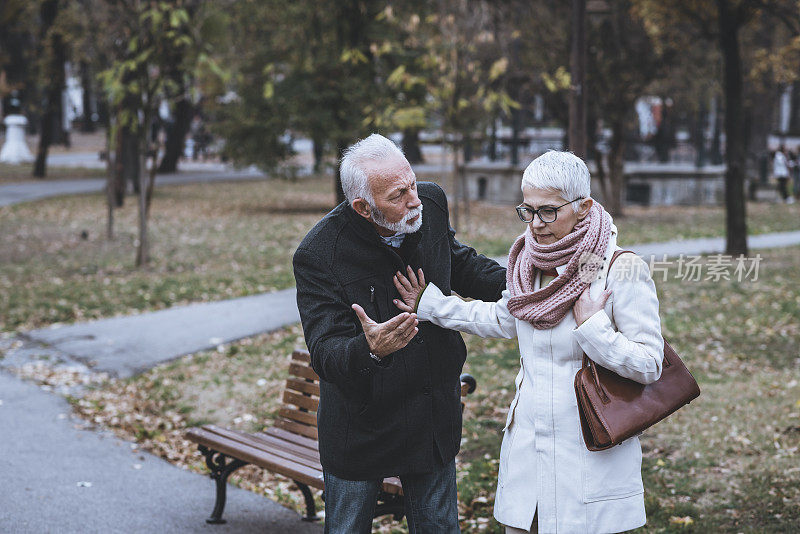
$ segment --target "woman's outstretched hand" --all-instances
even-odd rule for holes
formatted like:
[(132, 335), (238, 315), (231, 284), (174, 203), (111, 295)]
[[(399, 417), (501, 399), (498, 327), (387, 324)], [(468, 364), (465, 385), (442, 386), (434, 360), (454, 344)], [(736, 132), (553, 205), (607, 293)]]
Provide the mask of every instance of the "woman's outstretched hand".
[(423, 272), (421, 268), (415, 273), (411, 267), (407, 266), (405, 275), (399, 271), (394, 275), (393, 280), (394, 284), (398, 291), (402, 300), (395, 299), (394, 304), (401, 310), (412, 314), (420, 294), (424, 289), (426, 285)]

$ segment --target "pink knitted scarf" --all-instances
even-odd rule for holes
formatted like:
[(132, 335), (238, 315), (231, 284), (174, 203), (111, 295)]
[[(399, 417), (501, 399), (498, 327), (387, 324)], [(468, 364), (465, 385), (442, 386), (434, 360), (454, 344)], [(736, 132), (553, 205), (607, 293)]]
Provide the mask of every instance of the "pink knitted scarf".
[[(524, 234), (518, 237), (509, 252), (507, 275), (507, 286), (511, 294), (508, 304), (509, 311), (516, 318), (529, 322), (537, 329), (547, 329), (556, 326), (571, 309), (581, 294), (598, 275), (603, 265), (603, 258), (611, 236), (611, 217), (596, 200), (588, 215), (576, 224), (572, 232), (552, 244), (538, 244), (529, 227)], [(536, 269), (542, 270), (551, 269), (566, 263), (566, 270), (545, 287), (533, 291)]]

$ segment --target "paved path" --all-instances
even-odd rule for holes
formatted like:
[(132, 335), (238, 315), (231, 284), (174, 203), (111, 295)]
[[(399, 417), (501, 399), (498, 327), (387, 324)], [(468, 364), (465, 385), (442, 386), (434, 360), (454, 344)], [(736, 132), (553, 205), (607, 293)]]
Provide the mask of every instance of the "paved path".
[[(696, 239), (634, 245), (627, 247), (646, 259), (654, 256), (656, 260), (660, 260), (663, 256), (674, 257), (681, 255), (693, 255), (722, 253), (725, 249), (725, 238), (708, 238), (706, 239)], [(748, 236), (748, 247), (753, 250), (771, 248), (777, 248), (800, 245), (800, 231), (794, 231)]]
[[(0, 185), (0, 207), (25, 202), (56, 196), (102, 192), (105, 187), (105, 179), (50, 180)], [(259, 171), (251, 170), (231, 170), (221, 171), (196, 171), (171, 174), (157, 175), (156, 180), (156, 186), (195, 183), (229, 181), (262, 180), (267, 176)]]
[[(47, 160), (48, 167), (61, 167), (82, 168), (105, 169), (108, 163), (100, 159), (98, 152), (75, 151), (71, 151), (66, 153), (49, 153)], [(230, 169), (231, 165), (219, 162), (212, 161), (192, 160), (182, 159), (179, 164), (180, 170), (184, 172), (207, 171), (222, 172)]]
[(264, 332), (272, 331), (300, 320), (296, 305), (294, 288), (270, 293), (222, 301), (181, 306), (154, 312), (31, 331), (24, 336), (46, 346), (52, 347), (95, 370), (121, 377), (129, 377), (166, 361)]
[(70, 405), (61, 397), (0, 371), (0, 426), (3, 436), (0, 440), (0, 472), (3, 476), (0, 492), (0, 531), (11, 533), (114, 533), (203, 532), (216, 534), (229, 533), (322, 533), (321, 525), (302, 522), (298, 514), (260, 495), (229, 485), (225, 514), (227, 525), (209, 525), (204, 522), (214, 505), (214, 484), (209, 478), (180, 469), (157, 457), (134, 449), (134, 444), (120, 440), (110, 434), (85, 428), (86, 423), (73, 415)]

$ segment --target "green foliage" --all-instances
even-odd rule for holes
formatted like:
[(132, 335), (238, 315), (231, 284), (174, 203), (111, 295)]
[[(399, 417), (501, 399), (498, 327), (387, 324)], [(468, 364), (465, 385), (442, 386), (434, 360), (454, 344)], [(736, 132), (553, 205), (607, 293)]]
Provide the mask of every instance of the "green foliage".
[(555, 93), (559, 91), (564, 91), (568, 90), (571, 84), (571, 76), (569, 71), (564, 65), (558, 67), (552, 75), (546, 72), (542, 74), (542, 79), (548, 91)]
[(35, 61), (33, 44), (36, 27), (35, 22), (37, 18), (36, 3), (20, 0), (6, 0), (0, 4), (0, 97), (4, 97), (13, 90), (23, 88), (30, 83), (34, 73), (30, 66)]
[[(112, 104), (122, 107), (117, 116), (118, 125), (142, 133), (145, 126), (140, 118), (140, 111), (147, 117), (152, 117), (160, 100), (175, 98), (179, 88), (175, 78), (164, 74), (175, 69), (189, 70), (197, 60), (201, 48), (192, 29), (190, 16), (183, 2), (161, 2), (153, 3), (131, 2), (119, 6), (120, 11), (112, 14), (119, 16), (116, 26), (112, 27), (112, 32), (129, 36), (126, 45), (123, 39), (116, 50), (117, 55), (99, 76)], [(138, 16), (132, 17), (121, 11), (127, 9)]]
[(378, 99), (381, 89), (374, 84), (378, 74), (377, 58), (385, 51), (386, 23), (379, 16), (379, 3), (354, 0), (318, 2), (308, 0), (289, 3), (271, 0), (263, 2), (242, 2), (232, 5), (228, 11), (230, 29), (229, 50), (220, 54), (234, 73), (226, 87), (231, 97), (213, 106), (213, 113), (218, 119), (215, 130), (225, 138), (224, 154), (240, 164), (256, 164), (264, 168), (272, 168), (290, 153), (285, 134), (289, 132), (301, 134), (333, 147), (346, 144), (365, 132), (363, 113)]
[[(357, 0), (317, 2), (301, 1), (288, 4), (274, 0), (260, 3), (238, 3), (229, 10), (231, 29), (231, 52), (227, 60), (236, 73), (228, 87), (237, 96), (214, 109), (221, 121), (216, 130), (226, 138), (225, 154), (242, 163), (254, 163), (270, 168), (289, 152), (278, 140), (288, 131), (302, 134), (332, 148), (339, 148), (370, 131), (414, 130), (442, 126), (447, 132), (465, 133), (481, 131), (497, 112), (507, 112), (517, 105), (504, 88), (512, 69), (504, 49), (506, 41), (495, 38), (502, 30), (492, 27), (497, 8), (493, 3), (453, 0), (437, 5), (424, 2), (362, 2)], [(247, 139), (257, 132), (264, 145), (257, 147)]]

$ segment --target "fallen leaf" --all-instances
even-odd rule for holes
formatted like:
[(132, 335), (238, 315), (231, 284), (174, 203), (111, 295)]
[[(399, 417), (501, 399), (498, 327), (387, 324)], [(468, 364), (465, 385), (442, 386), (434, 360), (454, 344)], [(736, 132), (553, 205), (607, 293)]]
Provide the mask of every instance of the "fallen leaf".
[(693, 519), (689, 516), (682, 517), (672, 516), (670, 519), (670, 524), (680, 525), (686, 527), (691, 525), (694, 523)]

